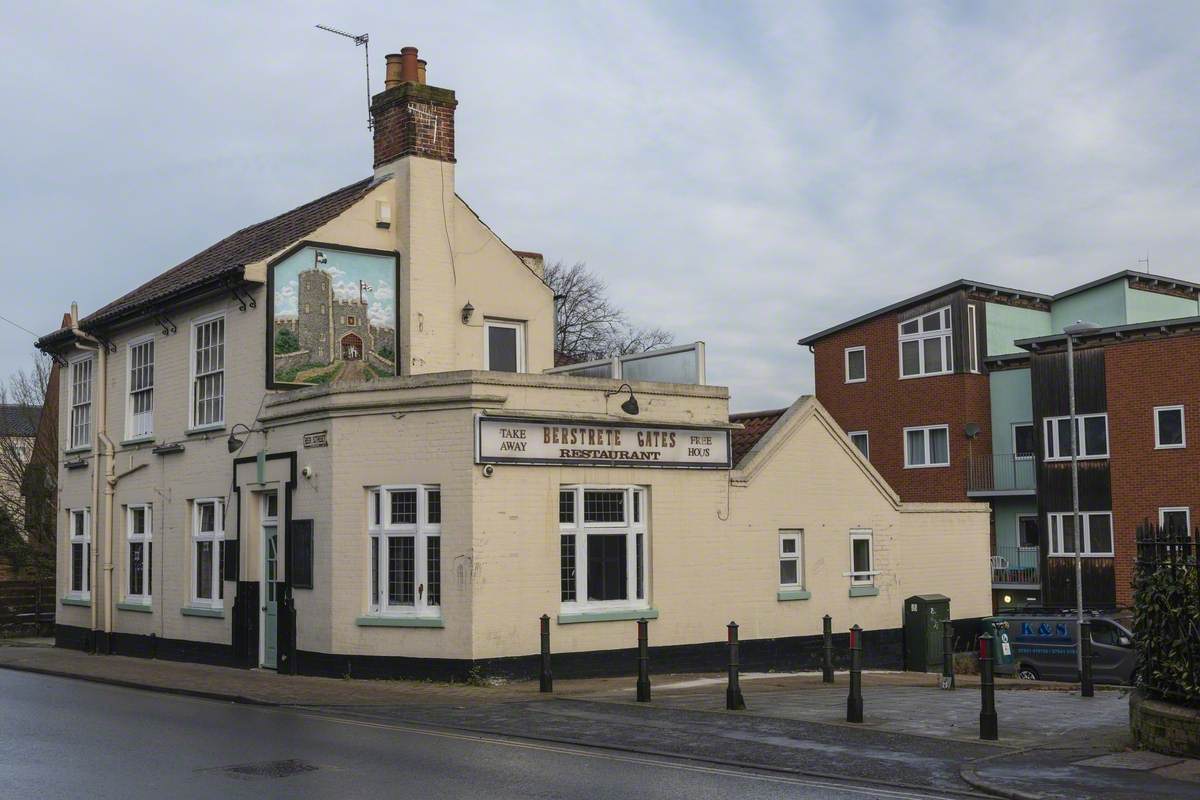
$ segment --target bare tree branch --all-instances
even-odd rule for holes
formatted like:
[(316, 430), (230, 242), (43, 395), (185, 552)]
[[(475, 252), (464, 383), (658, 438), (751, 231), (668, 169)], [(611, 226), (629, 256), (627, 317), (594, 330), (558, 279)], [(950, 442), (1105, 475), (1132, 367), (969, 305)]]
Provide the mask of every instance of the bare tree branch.
[(556, 351), (572, 361), (586, 361), (644, 351), (670, 345), (674, 339), (672, 334), (660, 328), (636, 328), (628, 320), (623, 311), (614, 305), (608, 296), (606, 283), (579, 261), (569, 268), (560, 261), (546, 268), (545, 277), (557, 297), (555, 345)]
[[(49, 426), (49, 436), (0, 435), (0, 556), (6, 557), (18, 571), (26, 571), (39, 578), (53, 575), (55, 566), (55, 516), (53, 512), (57, 475), (57, 436), (55, 426)], [(8, 406), (5, 412), (16, 425), (36, 432), (53, 367), (49, 359), (41, 354), (35, 356), (31, 369), (17, 371), (0, 385), (0, 405)]]

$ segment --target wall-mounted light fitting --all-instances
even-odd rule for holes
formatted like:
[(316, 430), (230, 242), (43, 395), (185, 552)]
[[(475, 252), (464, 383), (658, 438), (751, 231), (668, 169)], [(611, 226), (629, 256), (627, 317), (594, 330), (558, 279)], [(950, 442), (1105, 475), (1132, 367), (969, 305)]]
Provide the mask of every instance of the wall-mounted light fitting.
[(237, 438), (236, 433), (238, 428), (244, 429), (247, 434), (256, 432), (256, 430), (242, 423), (235, 423), (232, 427), (227, 442), (227, 448), (229, 453), (236, 453), (244, 446), (245, 440)]
[(461, 311), (462, 324), (469, 324), (475, 310), (475, 307), (468, 301), (463, 307)]
[(635, 415), (639, 414), (639, 404), (629, 384), (625, 383), (620, 386), (617, 390), (605, 393), (606, 398), (616, 395), (627, 390), (629, 393), (629, 397), (626, 401), (622, 403), (621, 408), (626, 414)]

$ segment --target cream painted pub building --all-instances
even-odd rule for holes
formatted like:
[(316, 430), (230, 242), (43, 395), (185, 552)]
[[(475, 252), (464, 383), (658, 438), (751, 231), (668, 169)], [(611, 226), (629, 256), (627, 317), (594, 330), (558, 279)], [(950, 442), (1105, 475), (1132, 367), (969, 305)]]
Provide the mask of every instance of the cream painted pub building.
[(915, 594), (945, 593), (958, 620), (990, 612), (988, 506), (970, 503), (903, 503), (811, 396), (779, 411), (730, 416), (728, 389), (704, 384), (702, 348), (677, 348), (645, 358), (554, 370), (554, 301), (538, 255), (512, 251), (455, 192), (454, 92), (426, 84), (424, 63), (408, 48), (388, 60), (386, 88), (373, 98), (374, 172), (370, 177), (232, 235), (38, 343), (65, 366), (60, 418), (58, 645), (89, 650), (340, 676), (458, 676), (473, 668), (514, 675), (535, 671), (540, 616), (550, 615), (556, 672), (582, 674), (625, 668), (637, 618), (648, 618), (657, 667), (715, 667), (728, 620), (740, 623), (746, 664), (785, 668), (815, 663), (823, 614), (832, 614), (837, 630), (863, 625), (869, 663), (899, 665), (903, 599)]

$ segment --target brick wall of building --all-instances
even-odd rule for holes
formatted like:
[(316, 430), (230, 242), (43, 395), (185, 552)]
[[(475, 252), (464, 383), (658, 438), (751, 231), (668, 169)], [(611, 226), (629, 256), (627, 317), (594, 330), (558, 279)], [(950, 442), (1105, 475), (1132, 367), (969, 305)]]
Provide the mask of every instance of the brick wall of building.
[[(1106, 347), (1106, 367), (1117, 600), (1119, 605), (1128, 605), (1132, 602), (1131, 585), (1136, 554), (1135, 529), (1145, 518), (1157, 523), (1159, 507), (1189, 507), (1193, 529), (1200, 520), (1200, 394), (1200, 334), (1124, 342)], [(1187, 447), (1180, 449), (1155, 449), (1154, 407), (1159, 406), (1183, 404)]]
[[(965, 501), (968, 453), (978, 456), (991, 454), (989, 385), (987, 375), (966, 373), (904, 379), (899, 378), (898, 315), (886, 314), (831, 335), (814, 345), (816, 395), (845, 431), (869, 430), (870, 461), (905, 501)], [(950, 467), (905, 469), (903, 431), (906, 427), (943, 424), (949, 425)], [(845, 348), (865, 345), (867, 353), (867, 382), (846, 384), (844, 368)], [(969, 444), (963, 431), (968, 422), (978, 423), (983, 431)]]

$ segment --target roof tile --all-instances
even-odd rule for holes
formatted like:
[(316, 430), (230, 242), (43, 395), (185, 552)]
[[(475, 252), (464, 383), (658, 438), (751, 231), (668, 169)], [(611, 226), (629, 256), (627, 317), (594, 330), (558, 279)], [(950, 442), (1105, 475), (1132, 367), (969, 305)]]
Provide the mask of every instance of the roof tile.
[(161, 274), (81, 320), (81, 326), (101, 324), (150, 303), (165, 300), (175, 293), (203, 284), (268, 256), (301, 239), (340, 214), (360, 199), (377, 184), (375, 178), (368, 178), (349, 185), (278, 216), (242, 229)]
[(774, 410), (733, 414), (729, 416), (730, 421), (744, 425), (743, 429), (732, 431), (732, 461), (735, 469), (741, 461), (771, 429), (785, 413), (787, 408)]

